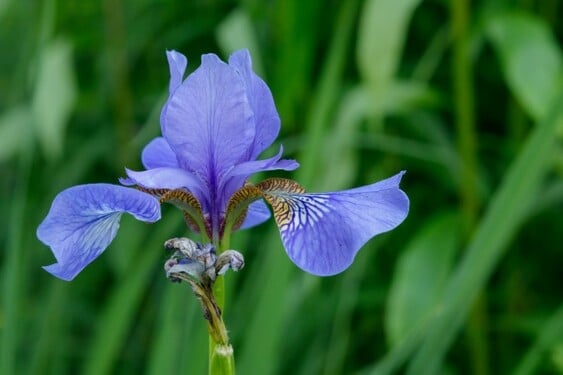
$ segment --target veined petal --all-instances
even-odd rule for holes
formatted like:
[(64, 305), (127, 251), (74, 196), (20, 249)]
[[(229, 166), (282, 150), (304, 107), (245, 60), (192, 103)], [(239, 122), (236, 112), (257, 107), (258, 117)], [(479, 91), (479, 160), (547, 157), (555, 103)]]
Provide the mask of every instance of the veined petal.
[(195, 176), (186, 170), (178, 168), (163, 167), (161, 168), (156, 168), (144, 171), (135, 171), (125, 168), (128, 179), (119, 179), (124, 184), (129, 185), (134, 184), (149, 189), (168, 189), (172, 190), (177, 189), (184, 188), (188, 190), (197, 197), (200, 202), (205, 202), (207, 198), (206, 190), (202, 185), (201, 181)]
[(259, 200), (252, 203), (248, 206), (248, 210), (245, 219), (243, 223), (239, 229), (247, 229), (258, 225), (268, 220), (271, 216), (270, 211), (266, 205), (263, 200)]
[(163, 167), (179, 168), (175, 153), (172, 150), (166, 140), (162, 137), (157, 137), (146, 145), (142, 152), (142, 162), (146, 169), (151, 169)]
[(351, 190), (318, 194), (284, 193), (277, 190), (272, 193), (264, 191), (266, 200), (272, 205), (276, 222), (279, 228), (283, 244), (291, 260), (302, 269), (314, 275), (325, 276), (340, 273), (350, 266), (357, 252), (372, 237), (395, 228), (407, 217), (409, 206), (408, 196), (398, 187), (403, 172), (392, 177), (374, 184)]
[(246, 91), (250, 106), (254, 114), (256, 132), (253, 143), (248, 156), (248, 160), (252, 160), (257, 158), (259, 154), (272, 144), (277, 137), (280, 129), (280, 119), (271, 92), (265, 82), (253, 72), (251, 58), (247, 49), (234, 52), (229, 58), (229, 65), (237, 69), (244, 81)]
[(252, 111), (248, 102), (243, 81), (237, 71), (223, 62), (215, 54), (203, 55), (201, 66), (184, 81), (169, 98), (161, 117), (163, 134), (177, 156), (180, 167), (193, 171), (204, 180), (210, 190), (215, 190), (223, 174), (245, 158), (254, 139), (255, 131)]
[(173, 50), (171, 51), (166, 51), (168, 61), (170, 70), (170, 76), (169, 93), (171, 94), (182, 84), (183, 78), (187, 65), (187, 58), (182, 54)]
[(57, 260), (56, 264), (44, 267), (47, 271), (64, 280), (70, 281), (83, 269), (103, 252), (109, 245), (116, 235), (119, 225), (120, 218), (123, 213), (129, 213), (139, 220), (147, 222), (154, 222), (160, 219), (160, 206), (158, 200), (150, 195), (137, 190), (109, 184), (91, 184), (72, 187), (61, 192), (56, 197), (47, 216), (39, 226), (37, 230), (37, 237), (44, 243), (49, 246)]

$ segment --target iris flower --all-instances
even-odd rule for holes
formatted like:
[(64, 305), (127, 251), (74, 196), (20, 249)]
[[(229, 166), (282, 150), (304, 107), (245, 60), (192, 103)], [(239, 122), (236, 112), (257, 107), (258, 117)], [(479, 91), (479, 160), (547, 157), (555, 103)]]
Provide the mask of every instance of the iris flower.
[(253, 72), (249, 51), (241, 50), (232, 54), (226, 64), (213, 54), (203, 55), (200, 67), (184, 79), (188, 59), (176, 51), (167, 52), (170, 73), (169, 96), (162, 110), (160, 118), (162, 136), (151, 141), (143, 150), (141, 159), (146, 171), (126, 170), (127, 177), (120, 180), (123, 186), (108, 184), (89, 184), (75, 186), (61, 192), (54, 200), (48, 214), (37, 230), (37, 238), (50, 247), (57, 262), (43, 268), (63, 280), (71, 280), (106, 249), (116, 236), (122, 214), (127, 213), (144, 222), (152, 223), (161, 219), (160, 203), (171, 203), (182, 209), (187, 225), (194, 231), (200, 233), (204, 241), (217, 245), (233, 231), (258, 225), (271, 217), (265, 202), (270, 205), (286, 251), (292, 261), (303, 270), (316, 275), (332, 275), (347, 269), (362, 246), (375, 235), (391, 230), (404, 220), (408, 212), (409, 199), (398, 186), (404, 171), (374, 184), (344, 191), (309, 194), (293, 180), (273, 178), (254, 184), (247, 181), (256, 172), (276, 170), (295, 170), (298, 166), (297, 161), (282, 159), (283, 147), (274, 157), (263, 159), (258, 158), (276, 139), (280, 129), (280, 120), (269, 87)]

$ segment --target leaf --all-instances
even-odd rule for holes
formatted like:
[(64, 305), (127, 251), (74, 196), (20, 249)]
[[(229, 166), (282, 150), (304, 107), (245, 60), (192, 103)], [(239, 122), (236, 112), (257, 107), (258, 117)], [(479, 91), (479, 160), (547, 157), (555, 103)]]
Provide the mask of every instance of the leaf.
[(36, 133), (45, 154), (48, 158), (55, 159), (61, 157), (64, 138), (64, 131), (74, 105), (76, 93), (71, 50), (70, 42), (60, 39), (46, 46), (39, 59), (38, 75), (32, 103), (32, 111)]
[(385, 323), (387, 336), (389, 343), (394, 346), (401, 341), (431, 312), (432, 308), (442, 295), (445, 283), (450, 273), (455, 255), (460, 243), (460, 233), (459, 218), (456, 213), (441, 213), (430, 218), (411, 241), (399, 259), (387, 302)]
[[(538, 331), (536, 339), (533, 344), (520, 361), (513, 375), (526, 375), (538, 373), (538, 368), (542, 361), (548, 354), (551, 350), (555, 352), (553, 356), (555, 362), (557, 359), (557, 348), (561, 348), (563, 337), (563, 305), (560, 305), (558, 309), (549, 317)], [(559, 368), (560, 372), (562, 369), (560, 366)]]
[(546, 113), (549, 104), (556, 94), (558, 89), (563, 83), (563, 68), (561, 51), (555, 38), (544, 21), (526, 13), (505, 13), (494, 16), (487, 25), (487, 32), (500, 58), (503, 68), (503, 72), (511, 90), (524, 109), (536, 120), (542, 118)]

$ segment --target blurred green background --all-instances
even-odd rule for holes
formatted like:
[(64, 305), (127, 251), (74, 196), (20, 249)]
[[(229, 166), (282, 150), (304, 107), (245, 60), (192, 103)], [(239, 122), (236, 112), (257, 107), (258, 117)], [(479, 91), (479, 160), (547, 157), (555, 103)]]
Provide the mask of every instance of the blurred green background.
[(402, 185), (412, 201), (410, 215), (398, 229), (368, 242), (348, 271), (330, 278), (316, 278), (299, 271), (285, 256), (274, 222), (233, 235), (233, 247), (244, 252), (247, 264), (242, 273), (227, 275), (228, 293), (225, 318), (234, 345), (238, 374), (563, 374), (563, 141), (563, 67), (561, 50), (563, 5), (559, 0), (465, 0), (235, 1), (219, 0), (169, 1), (146, 0), (62, 1), (0, 0), (0, 187), (0, 374), (204, 374), (207, 366), (207, 334), (200, 308), (186, 285), (172, 284), (165, 279), (163, 242), (171, 237), (188, 235), (179, 211), (164, 206), (163, 220), (150, 226), (124, 216), (120, 232), (108, 251), (69, 284), (54, 278), (39, 268), (55, 261), (50, 251), (35, 238), (35, 231), (58, 191), (75, 184), (117, 181), (127, 167), (140, 170), (140, 149), (160, 132), (158, 116), (166, 95), (169, 76), (164, 50), (173, 48), (189, 56), (189, 71), (198, 66), (201, 53), (214, 52), (225, 58), (233, 49), (250, 48), (256, 70), (271, 87), (283, 122), (280, 138), (288, 157), (296, 157), (302, 166), (292, 176), (310, 191), (329, 191), (367, 184), (407, 169)]

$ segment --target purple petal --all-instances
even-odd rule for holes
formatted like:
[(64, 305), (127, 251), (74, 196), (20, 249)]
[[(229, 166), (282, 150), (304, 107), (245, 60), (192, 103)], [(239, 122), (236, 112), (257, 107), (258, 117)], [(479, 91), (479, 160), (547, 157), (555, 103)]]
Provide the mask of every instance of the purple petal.
[(283, 147), (281, 146), (277, 155), (268, 159), (258, 160), (252, 160), (239, 164), (228, 173), (228, 176), (244, 176), (246, 177), (258, 172), (276, 170), (284, 170), (289, 171), (297, 169), (300, 165), (294, 160), (280, 159), (283, 153)]
[(210, 54), (202, 56), (202, 65), (184, 81), (170, 97), (161, 116), (163, 134), (177, 156), (180, 167), (193, 171), (202, 178), (211, 190), (216, 189), (218, 182), (226, 171), (245, 159), (254, 139), (255, 131), (252, 112), (247, 100), (244, 84), (237, 71), (223, 62), (216, 55)]
[(142, 152), (142, 162), (146, 169), (151, 169), (163, 167), (179, 168), (175, 153), (172, 150), (169, 145), (163, 137), (157, 137), (146, 145)]
[(239, 229), (247, 229), (261, 224), (270, 218), (271, 214), (269, 209), (265, 203), (261, 200), (259, 200), (254, 202), (249, 205), (247, 214), (245, 219), (243, 223)]
[(37, 238), (50, 247), (58, 263), (44, 267), (47, 271), (64, 280), (70, 281), (81, 271), (107, 248), (116, 235), (119, 225), (120, 218), (123, 213), (129, 213), (139, 220), (147, 222), (154, 222), (160, 219), (160, 206), (158, 200), (150, 195), (137, 190), (109, 184), (91, 184), (72, 187), (61, 192), (54, 200), (47, 216), (39, 226), (37, 230)]
[(274, 103), (273, 97), (266, 83), (253, 72), (251, 58), (248, 50), (240, 50), (233, 53), (229, 58), (229, 65), (237, 69), (244, 81), (246, 87), (246, 91), (250, 106), (254, 114), (256, 132), (248, 160), (252, 160), (258, 157), (259, 154), (272, 144), (277, 137), (280, 129), (280, 119)]
[(205, 201), (208, 194), (206, 189), (202, 185), (201, 181), (195, 176), (186, 170), (178, 168), (173, 168), (164, 167), (160, 168), (156, 168), (144, 171), (135, 171), (125, 168), (128, 179), (120, 179), (120, 182), (125, 185), (136, 185), (150, 189), (174, 189), (185, 188), (197, 197), (200, 202)]
[(317, 194), (286, 194), (279, 196), (280, 202), (273, 207), (278, 217), (277, 221), (285, 248), (291, 260), (302, 269), (314, 275), (325, 276), (340, 273), (350, 266), (357, 252), (372, 237), (395, 228), (407, 217), (409, 206), (408, 196), (397, 186), (404, 171), (392, 177), (374, 184), (355, 189), (337, 192)]
[(224, 178), (225, 185), (219, 185), (223, 193), (222, 195), (229, 198), (235, 191), (242, 187), (249, 176), (255, 173), (263, 171), (282, 170), (290, 171), (299, 167), (299, 164), (294, 160), (280, 159), (283, 153), (283, 147), (280, 147), (280, 150), (277, 155), (268, 159), (260, 160), (255, 160), (242, 163), (233, 168), (227, 175), (225, 179)]
[(173, 50), (166, 52), (170, 70), (170, 76), (169, 93), (171, 94), (181, 85), (187, 64), (187, 58), (182, 54)]

